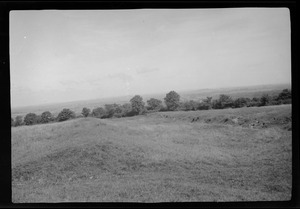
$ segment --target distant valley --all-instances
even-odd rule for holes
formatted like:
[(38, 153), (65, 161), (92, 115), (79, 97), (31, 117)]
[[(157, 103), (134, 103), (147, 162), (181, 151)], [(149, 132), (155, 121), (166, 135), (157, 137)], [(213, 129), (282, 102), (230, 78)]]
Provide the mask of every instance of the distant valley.
[[(272, 85), (259, 85), (255, 86), (235, 87), (226, 88), (206, 89), (191, 90), (181, 91), (175, 91), (179, 93), (182, 101), (191, 100), (199, 101), (208, 97), (213, 97), (213, 99), (217, 99), (220, 94), (225, 94), (229, 95), (234, 99), (240, 97), (245, 97), (249, 98), (258, 97), (262, 96), (264, 94), (268, 94), (271, 96), (277, 94), (284, 89), (291, 89), (291, 84), (274, 84)], [(113, 104), (111, 103), (123, 104), (129, 102), (134, 95), (129, 95), (127, 96), (114, 97), (108, 98), (104, 98), (88, 100), (75, 101), (62, 103), (49, 104), (45, 104), (36, 106), (20, 107), (12, 108), (11, 113), (12, 117), (19, 115), (24, 116), (28, 113), (32, 112), (33, 113), (40, 114), (45, 111), (50, 111), (55, 115), (59, 113), (63, 108), (68, 108), (72, 110), (79, 115), (83, 107), (91, 108), (92, 109), (96, 107), (103, 106), (106, 104)], [(146, 103), (150, 98), (154, 98), (158, 99), (163, 100), (167, 92), (161, 92), (163, 93), (151, 94), (142, 94), (143, 100)]]

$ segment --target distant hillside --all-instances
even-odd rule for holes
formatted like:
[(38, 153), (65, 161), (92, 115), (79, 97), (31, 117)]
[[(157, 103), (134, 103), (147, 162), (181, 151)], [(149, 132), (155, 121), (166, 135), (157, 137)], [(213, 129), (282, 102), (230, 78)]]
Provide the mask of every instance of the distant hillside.
[(181, 98), (184, 100), (200, 100), (205, 98), (209, 96), (213, 97), (213, 99), (217, 99), (218, 98), (220, 94), (225, 94), (229, 95), (234, 99), (241, 97), (253, 98), (254, 97), (260, 97), (265, 93), (270, 95), (271, 96), (275, 95), (279, 93), (284, 89), (291, 89), (291, 85), (287, 84), (280, 84), (276, 85), (261, 85), (257, 86), (235, 87), (228, 88), (210, 89), (206, 89), (194, 90), (182, 92), (180, 92)]
[(121, 104), (127, 102), (132, 98), (128, 97), (124, 96), (124, 97), (109, 98), (105, 98), (90, 100), (86, 100), (67, 102), (64, 103), (48, 104), (36, 106), (20, 107), (16, 108), (12, 108), (12, 116), (21, 115), (21, 116), (31, 112), (38, 114), (39, 114), (45, 111), (49, 111), (54, 114), (58, 114), (63, 108), (68, 108), (72, 110), (76, 113), (80, 113), (83, 107), (93, 108), (101, 106), (103, 106), (106, 104), (116, 103)]
[[(208, 89), (203, 89), (184, 91), (177, 91), (180, 95), (182, 100), (194, 100), (198, 101), (204, 99), (209, 96), (213, 97), (213, 99), (217, 99), (220, 94), (229, 94), (232, 98), (245, 97), (251, 98), (255, 97), (259, 97), (266, 93), (272, 96), (273, 95), (277, 94), (286, 88), (291, 89), (291, 84), (275, 84), (273, 85), (263, 85), (255, 86), (235, 87), (228, 88)], [(40, 114), (45, 111), (50, 111), (55, 115), (59, 113), (63, 108), (68, 108), (72, 110), (77, 114), (80, 114), (83, 107), (87, 107), (92, 109), (96, 107), (102, 106), (113, 103), (122, 104), (129, 102), (134, 95), (130, 95), (128, 96), (115, 97), (109, 98), (105, 98), (89, 100), (76, 101), (63, 103), (41, 105), (37, 106), (22, 107), (16, 108), (12, 108), (12, 118), (18, 115), (25, 116), (27, 113), (32, 112), (38, 114)], [(151, 98), (163, 100), (167, 92), (152, 94), (147, 94), (141, 95), (145, 102)]]

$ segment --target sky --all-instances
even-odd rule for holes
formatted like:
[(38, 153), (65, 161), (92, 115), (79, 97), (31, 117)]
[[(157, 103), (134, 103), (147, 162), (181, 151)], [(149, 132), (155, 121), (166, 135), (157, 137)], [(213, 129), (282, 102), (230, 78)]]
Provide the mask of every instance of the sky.
[(43, 10), (10, 11), (10, 66), (11, 88), (11, 106), (15, 107), (101, 98), (141, 94), (166, 93), (172, 90), (179, 91), (186, 90), (269, 84), (291, 83), (291, 37), (289, 10), (285, 8), (228, 8), (224, 9), (153, 9), (119, 10)]

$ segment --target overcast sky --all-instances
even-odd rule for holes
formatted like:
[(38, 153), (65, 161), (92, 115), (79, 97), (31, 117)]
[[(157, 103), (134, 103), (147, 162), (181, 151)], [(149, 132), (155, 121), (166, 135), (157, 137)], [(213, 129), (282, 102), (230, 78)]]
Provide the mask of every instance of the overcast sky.
[(284, 8), (261, 9), (229, 9), (129, 10), (68, 11), (58, 10), (24, 11), (10, 11), (10, 62), (12, 107), (32, 105), (119, 96), (152, 93), (166, 93), (172, 90), (178, 91), (182, 90), (263, 84), (291, 83), (291, 59), (289, 10)]

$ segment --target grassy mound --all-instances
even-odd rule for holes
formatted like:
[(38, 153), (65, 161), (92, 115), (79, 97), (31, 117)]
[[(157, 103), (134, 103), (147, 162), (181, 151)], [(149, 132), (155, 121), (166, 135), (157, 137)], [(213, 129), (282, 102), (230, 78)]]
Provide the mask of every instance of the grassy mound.
[[(181, 201), (240, 201), (289, 200), (291, 196), (291, 161), (292, 157), (291, 132), (283, 128), (289, 122), (281, 119), (290, 116), (291, 106), (286, 105), (277, 107), (249, 108), (188, 112), (153, 113), (146, 116), (139, 116), (127, 118), (109, 119), (83, 118), (59, 123), (12, 128), (12, 196), (13, 202), (63, 202), (67, 201), (92, 202), (113, 202), (117, 201), (150, 202)], [(263, 128), (253, 128), (249, 127), (253, 119), (266, 121), (268, 125)], [(226, 118), (245, 118), (251, 121), (243, 124), (225, 121)], [(285, 123), (277, 122), (272, 123), (274, 117), (278, 119), (273, 121), (285, 121)], [(195, 117), (200, 119), (192, 121)]]
[(235, 125), (244, 127), (257, 128), (277, 127), (281, 127), (290, 131), (291, 131), (291, 123), (292, 119), (291, 112), (291, 105), (281, 105), (279, 106), (271, 106), (242, 108), (234, 109), (212, 110), (205, 111), (175, 112), (171, 112), (157, 113), (150, 115), (153, 117), (159, 117), (168, 118), (174, 120), (180, 120), (192, 122), (198, 122), (213, 123)]

